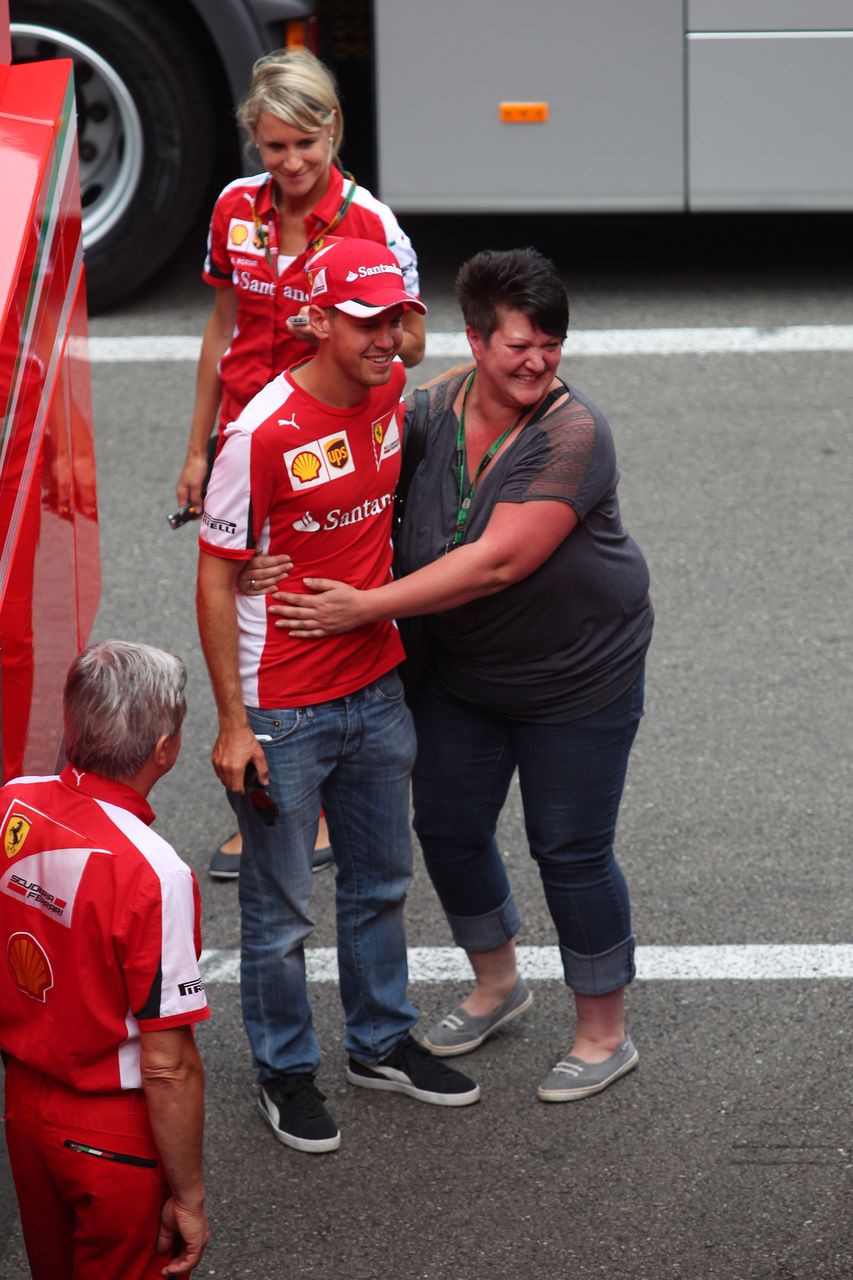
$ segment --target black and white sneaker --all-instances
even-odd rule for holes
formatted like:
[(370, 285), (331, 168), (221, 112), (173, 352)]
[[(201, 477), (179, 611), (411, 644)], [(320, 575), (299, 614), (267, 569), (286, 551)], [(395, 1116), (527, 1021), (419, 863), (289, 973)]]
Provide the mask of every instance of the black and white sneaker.
[(350, 1057), (346, 1074), (349, 1082), (366, 1088), (404, 1093), (422, 1102), (446, 1106), (466, 1106), (478, 1101), (480, 1097), (479, 1085), (462, 1073), (449, 1067), (427, 1051), (412, 1036), (407, 1035), (386, 1058), (371, 1066), (365, 1065)]
[(292, 1148), (303, 1152), (320, 1153), (336, 1150), (340, 1145), (340, 1134), (333, 1119), (324, 1106), (325, 1097), (315, 1085), (313, 1073), (279, 1075), (261, 1086), (258, 1103), (261, 1113), (270, 1125), (279, 1141)]

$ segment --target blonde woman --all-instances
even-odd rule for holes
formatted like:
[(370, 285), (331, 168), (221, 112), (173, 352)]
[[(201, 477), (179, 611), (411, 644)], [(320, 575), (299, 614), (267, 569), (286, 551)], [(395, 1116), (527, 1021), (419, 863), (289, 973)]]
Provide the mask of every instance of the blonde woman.
[[(203, 335), (187, 454), (176, 487), (178, 502), (200, 504), (213, 446), (211, 441), (214, 425), (226, 426), (275, 375), (316, 351), (306, 321), (308, 294), (305, 263), (327, 238), (355, 237), (388, 245), (400, 265), (407, 293), (419, 297), (418, 257), (392, 211), (337, 166), (344, 124), (333, 76), (308, 50), (274, 51), (256, 63), (249, 91), (238, 109), (238, 117), (259, 155), (264, 172), (232, 181), (215, 201), (202, 279), (215, 290), (213, 310)], [(405, 312), (401, 360), (410, 368), (424, 357), (424, 319), (413, 310)], [(216, 879), (237, 878), (241, 843), (237, 834), (215, 851), (209, 872)], [(314, 869), (332, 861), (322, 818)]]

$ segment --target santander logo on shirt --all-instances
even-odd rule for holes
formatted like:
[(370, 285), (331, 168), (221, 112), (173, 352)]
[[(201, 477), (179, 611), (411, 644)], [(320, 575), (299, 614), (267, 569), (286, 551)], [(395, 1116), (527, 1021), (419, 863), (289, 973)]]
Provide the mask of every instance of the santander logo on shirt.
[(292, 527), (299, 532), (310, 532), (329, 531), (355, 524), (380, 516), (386, 510), (393, 500), (393, 493), (389, 492), (378, 497), (367, 499), (347, 510), (340, 508), (332, 508), (326, 513), (322, 525), (309, 511), (293, 522)]

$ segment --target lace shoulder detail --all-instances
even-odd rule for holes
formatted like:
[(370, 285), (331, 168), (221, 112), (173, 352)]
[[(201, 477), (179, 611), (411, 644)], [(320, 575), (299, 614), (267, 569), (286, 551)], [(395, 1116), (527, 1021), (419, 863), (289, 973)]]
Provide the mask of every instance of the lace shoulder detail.
[(539, 437), (544, 446), (540, 453), (541, 465), (531, 477), (525, 491), (526, 498), (553, 499), (573, 502), (577, 501), (591, 464), (598, 435), (598, 424), (591, 409), (571, 393), (568, 399), (560, 402), (538, 425)]

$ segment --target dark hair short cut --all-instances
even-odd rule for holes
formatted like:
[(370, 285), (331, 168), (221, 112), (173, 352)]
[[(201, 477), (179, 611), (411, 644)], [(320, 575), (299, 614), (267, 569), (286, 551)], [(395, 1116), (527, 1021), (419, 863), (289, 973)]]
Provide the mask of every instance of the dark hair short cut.
[(502, 251), (483, 250), (463, 264), (456, 277), (455, 293), (467, 325), (488, 341), (500, 322), (498, 308), (517, 310), (524, 314), (536, 328), (551, 337), (566, 338), (569, 322), (569, 306), (566, 293), (554, 263), (532, 247)]

